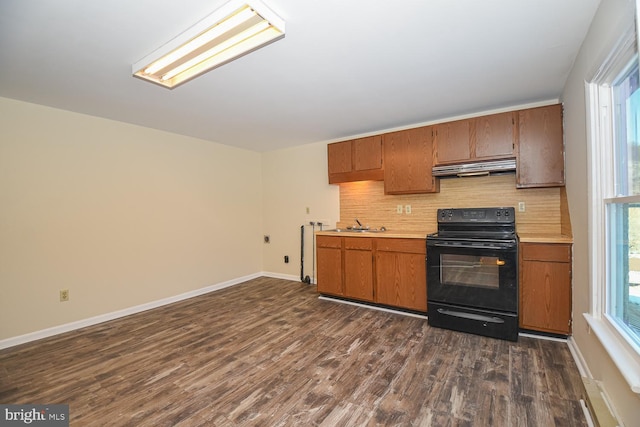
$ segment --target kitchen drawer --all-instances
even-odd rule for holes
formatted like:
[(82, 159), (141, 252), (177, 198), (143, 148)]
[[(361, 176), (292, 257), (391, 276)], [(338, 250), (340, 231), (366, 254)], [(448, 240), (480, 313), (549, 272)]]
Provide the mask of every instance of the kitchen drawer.
[(342, 246), (342, 242), (341, 237), (328, 236), (316, 236), (316, 243), (318, 247), (335, 248), (336, 248), (340, 249)]
[(402, 252), (409, 253), (426, 254), (426, 239), (414, 239), (392, 238), (376, 238), (377, 251), (381, 251)]
[(345, 237), (345, 249), (368, 250), (372, 250), (372, 245), (373, 239), (364, 237), (363, 238), (355, 237)]
[(521, 250), (523, 260), (543, 261), (554, 262), (562, 262), (567, 263), (571, 262), (571, 249), (570, 245), (562, 244), (521, 244), (520, 250)]

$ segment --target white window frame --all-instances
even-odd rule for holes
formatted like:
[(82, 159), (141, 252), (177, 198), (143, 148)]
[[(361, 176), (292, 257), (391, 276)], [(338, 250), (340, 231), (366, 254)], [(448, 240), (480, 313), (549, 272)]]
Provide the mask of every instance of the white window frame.
[(637, 52), (637, 40), (635, 25), (630, 25), (623, 34), (601, 66), (585, 84), (585, 90), (587, 110), (588, 165), (589, 169), (588, 184), (590, 198), (589, 227), (591, 234), (589, 239), (591, 299), (590, 313), (584, 313), (585, 319), (618, 368), (633, 392), (640, 394), (640, 348), (635, 342), (628, 338), (626, 332), (606, 313), (607, 301), (607, 280), (608, 272), (606, 268), (609, 257), (607, 239), (608, 229), (606, 208), (607, 204), (613, 202), (620, 203), (640, 201), (640, 196), (624, 197), (615, 197), (613, 190), (614, 175), (613, 170), (614, 151), (612, 113), (613, 98), (611, 88), (612, 78), (620, 73)]

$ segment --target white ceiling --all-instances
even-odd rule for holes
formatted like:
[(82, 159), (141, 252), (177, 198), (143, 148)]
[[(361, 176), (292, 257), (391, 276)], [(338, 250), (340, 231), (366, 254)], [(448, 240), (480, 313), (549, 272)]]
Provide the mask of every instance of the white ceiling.
[(461, 115), (558, 98), (600, 0), (348, 0), (263, 0), (287, 22), (285, 38), (170, 91), (131, 76), (131, 65), (222, 5), (225, 0), (122, 0), (100, 1), (74, 0), (0, 0), (0, 96), (7, 97), (187, 135), (260, 152), (320, 141), (332, 140)]

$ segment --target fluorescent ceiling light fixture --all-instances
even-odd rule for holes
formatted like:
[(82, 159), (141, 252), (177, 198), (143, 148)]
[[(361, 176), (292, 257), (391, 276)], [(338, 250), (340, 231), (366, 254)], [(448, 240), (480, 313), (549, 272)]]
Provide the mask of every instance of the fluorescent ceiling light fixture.
[(215, 68), (284, 37), (285, 33), (285, 22), (259, 0), (232, 0), (157, 50), (134, 64), (132, 68), (133, 75), (168, 88), (172, 88)]

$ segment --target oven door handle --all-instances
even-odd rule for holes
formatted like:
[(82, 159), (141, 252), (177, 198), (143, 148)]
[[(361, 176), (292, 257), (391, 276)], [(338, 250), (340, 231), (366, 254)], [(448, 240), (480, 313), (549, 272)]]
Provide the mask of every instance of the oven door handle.
[(504, 250), (512, 249), (518, 245), (514, 244), (510, 244), (503, 246), (497, 246), (491, 245), (481, 246), (471, 245), (459, 244), (453, 245), (443, 244), (432, 242), (428, 242), (428, 246), (434, 247), (451, 248), (457, 248), (480, 249)]
[(479, 321), (500, 324), (504, 323), (504, 320), (497, 317), (491, 317), (477, 314), (461, 312), (459, 311), (449, 310), (441, 308), (437, 309), (438, 313), (445, 315), (462, 318)]

